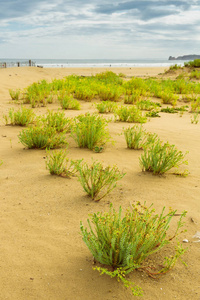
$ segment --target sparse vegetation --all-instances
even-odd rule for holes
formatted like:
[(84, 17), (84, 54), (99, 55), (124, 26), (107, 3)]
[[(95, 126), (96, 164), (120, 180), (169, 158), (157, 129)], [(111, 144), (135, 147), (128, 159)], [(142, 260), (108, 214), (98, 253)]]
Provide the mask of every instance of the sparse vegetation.
[[(99, 212), (92, 215), (91, 220), (87, 220), (89, 228), (84, 228), (82, 221), (80, 225), (83, 240), (87, 246), (96, 261), (104, 266), (94, 268), (102, 274), (104, 273), (113, 277), (117, 277), (118, 281), (122, 281), (126, 287), (130, 287), (134, 295), (142, 295), (142, 290), (137, 286), (130, 282), (125, 276), (129, 273), (135, 270), (143, 270), (154, 276), (168, 272), (175, 264), (177, 260), (185, 251), (181, 246), (177, 246), (174, 256), (165, 259), (163, 268), (158, 271), (153, 272), (150, 266), (144, 266), (143, 263), (147, 257), (154, 253), (159, 252), (165, 245), (170, 243), (172, 237), (167, 237), (167, 232), (169, 228), (169, 224), (176, 212), (175, 210), (164, 215), (165, 206), (160, 214), (155, 214), (155, 210), (151, 206), (147, 207), (139, 203), (132, 205), (132, 210), (126, 210), (123, 217), (121, 206), (118, 212), (111, 205), (109, 212)], [(187, 213), (184, 211), (177, 223), (177, 227), (173, 237), (175, 237), (179, 234), (180, 229), (183, 225), (182, 219)]]
[[(18, 210), (18, 203), (28, 213), (28, 205), (32, 202), (31, 212), (36, 208), (39, 221), (45, 221), (45, 227), (54, 218), (50, 213), (59, 214), (63, 219), (62, 208), (69, 208), (69, 231), (75, 225), (74, 211), (81, 212), (84, 220), (84, 211), (91, 211), (88, 228), (84, 227), (82, 221), (80, 226), (82, 238), (94, 259), (93, 269), (122, 281), (126, 287), (130, 287), (134, 295), (139, 296), (143, 294), (141, 288), (134, 284), (127, 275), (135, 270), (145, 272), (153, 278), (168, 272), (185, 251), (179, 243), (173, 255), (165, 258), (164, 263), (160, 265), (160, 258), (166, 256), (162, 248), (178, 235), (183, 224), (182, 219), (186, 212), (180, 214), (170, 208), (168, 214), (160, 205), (157, 199), (170, 186), (162, 183), (156, 199), (159, 215), (149, 205), (131, 204), (130, 199), (135, 200), (143, 188), (142, 200), (148, 192), (156, 181), (163, 181), (163, 177), (154, 180), (152, 175), (143, 174), (133, 167), (140, 154), (139, 162), (142, 170), (155, 175), (162, 175), (170, 171), (174, 174), (184, 176), (188, 175), (188, 170), (181, 172), (178, 168), (187, 163), (186, 156), (173, 145), (161, 141), (157, 134), (148, 133), (144, 128), (149, 128), (166, 136), (169, 124), (171, 140), (176, 139), (175, 132), (182, 128), (183, 132), (178, 138), (179, 145), (183, 143), (185, 128), (193, 129), (192, 138), (198, 139), (198, 126), (188, 125), (188, 121), (195, 125), (199, 122), (200, 104), (200, 95), (199, 70), (192, 68), (183, 69), (189, 72), (175, 77), (181, 72), (171, 72), (172, 79), (167, 79), (166, 73), (154, 78), (125, 78), (124, 74), (117, 75), (112, 72), (106, 72), (91, 76), (68, 76), (62, 79), (54, 79), (51, 83), (43, 80), (29, 86), (23, 92), (19, 90), (10, 92), (13, 102), (9, 101), (10, 107), (17, 106), (18, 111), (11, 107), (7, 115), (2, 116), (7, 125), (29, 126), (25, 129), (2, 126), (1, 138), (3, 153), (0, 160), (0, 168), (4, 171), (1, 180), (3, 188), (12, 186), (13, 178), (19, 175), (16, 182), (17, 192), (24, 172), (24, 177), (30, 173), (31, 177), (27, 177), (27, 184), (34, 183), (32, 196), (24, 208), (24, 200), (30, 189), (26, 185), (20, 200), (16, 198), (15, 204), (17, 209), (13, 210), (12, 217)], [(174, 178), (175, 182), (165, 199), (172, 201), (171, 195), (175, 192), (177, 201), (181, 201), (181, 193), (177, 192), (177, 186), (182, 188), (178, 178)], [(117, 188), (114, 193), (110, 194), (124, 176), (123, 167), (128, 170), (127, 180), (122, 180), (122, 188)], [(187, 111), (182, 119), (157, 113), (163, 112), (172, 113), (180, 112), (180, 116)], [(110, 145), (105, 149), (108, 153), (96, 154), (103, 152), (111, 136), (116, 139), (116, 146)], [(195, 164), (196, 158), (192, 156), (191, 178), (196, 176)], [(78, 198), (81, 185), (84, 194), (88, 196), (82, 204)], [(91, 164), (87, 163), (92, 153), (86, 149), (93, 150), (92, 154), (103, 161), (92, 160)], [(21, 146), (20, 150), (13, 135), (21, 130), (18, 136)], [(121, 172), (117, 166), (106, 165), (113, 162), (123, 166)], [(23, 151), (23, 147), (30, 149), (42, 149), (46, 151)], [(11, 167), (14, 160), (18, 161), (19, 169)], [(2, 201), (4, 205), (11, 198), (9, 193)], [(108, 212), (108, 205), (113, 198), (112, 194), (116, 197)], [(42, 107), (54, 103), (51, 111)], [(49, 174), (67, 178), (78, 176), (70, 180), (48, 175)], [(125, 149), (126, 145), (130, 149), (138, 149), (140, 153)], [(70, 109), (82, 109), (82, 112), (68, 111)], [(68, 142), (71, 143), (69, 156), (67, 150)], [(174, 65), (172, 70), (178, 70), (180, 66)], [(46, 74), (42, 70), (38, 70), (42, 77)], [(97, 212), (100, 205), (104, 212)], [(189, 106), (181, 106), (185, 100)], [(129, 124), (113, 123), (118, 122), (128, 122)], [(78, 151), (75, 147), (86, 148)], [(180, 282), (176, 290), (183, 286)], [(151, 119), (154, 117), (161, 117), (161, 119)], [(176, 125), (179, 120), (182, 126)], [(77, 187), (76, 195), (72, 194)], [(177, 228), (174, 222), (178, 219)], [(168, 249), (171, 255), (171, 244)], [(185, 179), (186, 184), (192, 182)], [(172, 220), (172, 228), (168, 230)], [(185, 138), (186, 142), (193, 140)], [(66, 196), (71, 193), (69, 200)], [(110, 113), (113, 115), (99, 115)], [(147, 120), (151, 122), (143, 125)], [(100, 203), (101, 198), (106, 201)], [(170, 176), (165, 181), (170, 181)], [(38, 176), (34, 173), (38, 170)], [(78, 241), (77, 235), (74, 241)], [(166, 123), (175, 121), (173, 124)], [(129, 123), (140, 123), (135, 125)], [(153, 193), (148, 196), (153, 197)], [(117, 209), (112, 208), (116, 205)]]
[(66, 95), (62, 95), (58, 96), (58, 99), (62, 108), (63, 109), (80, 110), (80, 103), (75, 99), (74, 99), (72, 95), (64, 94)]
[(87, 148), (91, 150), (92, 150), (97, 146), (102, 147), (110, 140), (110, 136), (107, 127), (108, 120), (107, 122), (104, 118), (95, 114), (90, 114), (88, 113), (84, 115), (79, 115), (75, 120), (74, 125), (72, 129), (71, 135), (72, 137), (76, 142), (80, 148)]
[(191, 118), (191, 123), (193, 124), (197, 124), (199, 121), (199, 110), (196, 111), (198, 112), (194, 112)]
[(185, 68), (186, 67), (189, 67), (200, 68), (200, 59), (195, 59), (195, 60), (187, 62), (184, 63)]
[(20, 95), (21, 91), (18, 89), (17, 90), (9, 89), (9, 93), (12, 100), (19, 100)]
[(155, 134), (152, 134), (147, 132), (143, 129), (142, 125), (138, 126), (139, 125), (135, 125), (133, 126), (123, 130), (127, 146), (127, 148), (136, 150), (143, 149), (144, 146), (151, 142), (151, 143), (155, 142), (158, 138), (159, 137)]
[(6, 125), (11, 125), (26, 126), (34, 122), (35, 116), (35, 115), (32, 109), (29, 109), (22, 106), (19, 110), (15, 111), (14, 108), (11, 108), (9, 111), (8, 115), (5, 115), (3, 116), (6, 123)]
[(111, 101), (103, 101), (101, 102), (96, 104), (96, 107), (100, 114), (101, 113), (112, 113), (114, 112), (116, 107), (118, 107), (115, 105), (117, 104)]
[(63, 177), (70, 177), (74, 175), (75, 173), (74, 165), (73, 164), (71, 160), (70, 162), (68, 156), (67, 158), (67, 153), (66, 149), (63, 149), (59, 150), (47, 151), (46, 163), (46, 167), (49, 171), (51, 175), (57, 175)]
[(116, 186), (118, 181), (124, 177), (125, 173), (119, 171), (119, 169), (115, 166), (111, 167), (109, 166), (104, 168), (102, 164), (98, 161), (94, 161), (90, 167), (87, 163), (86, 163), (82, 161), (78, 161), (74, 162), (75, 167), (79, 174), (78, 177), (80, 183), (85, 191), (93, 200), (98, 201), (100, 200), (113, 190)]
[(37, 118), (37, 121), (39, 125), (55, 128), (57, 132), (70, 132), (73, 125), (73, 120), (70, 118), (66, 118), (64, 112), (55, 112), (48, 110), (46, 115), (45, 116), (43, 115)]
[(122, 122), (137, 123), (145, 123), (147, 120), (146, 116), (144, 116), (140, 110), (134, 106), (130, 107), (126, 106), (120, 106), (115, 109), (115, 120), (118, 121)]
[(34, 148), (41, 149), (46, 149), (58, 148), (62, 146), (67, 144), (66, 137), (65, 133), (58, 133), (55, 127), (43, 127), (37, 126), (35, 127), (31, 127), (27, 129), (22, 130), (19, 134), (18, 136), (20, 141), (24, 146), (29, 148), (30, 149)]
[[(185, 157), (187, 153), (183, 154), (182, 151), (178, 151), (175, 145), (171, 145), (167, 142), (168, 143), (163, 143), (158, 139), (155, 143), (150, 143), (144, 148), (144, 152), (141, 156), (139, 160), (143, 171), (151, 172), (155, 175), (161, 175), (165, 173), (173, 168), (177, 168), (181, 165), (184, 164), (188, 164), (187, 160), (185, 160)], [(183, 173), (177, 172), (175, 173), (178, 174), (183, 175), (187, 175), (187, 171), (186, 169)]]

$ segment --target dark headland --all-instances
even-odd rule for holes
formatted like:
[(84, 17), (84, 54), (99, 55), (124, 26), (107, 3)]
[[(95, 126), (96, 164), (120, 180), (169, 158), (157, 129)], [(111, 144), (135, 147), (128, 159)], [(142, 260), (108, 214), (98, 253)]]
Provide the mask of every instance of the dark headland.
[(193, 54), (195, 55), (187, 55), (175, 57), (169, 56), (169, 59), (167, 60), (189, 60), (200, 59), (200, 55), (197, 55)]

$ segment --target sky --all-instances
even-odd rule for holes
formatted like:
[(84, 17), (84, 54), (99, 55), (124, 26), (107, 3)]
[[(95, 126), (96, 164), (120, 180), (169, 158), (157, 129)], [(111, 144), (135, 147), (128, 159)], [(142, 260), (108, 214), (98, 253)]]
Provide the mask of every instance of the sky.
[(54, 0), (0, 0), (0, 58), (38, 59), (40, 58), (57, 59), (167, 59), (170, 55), (175, 57), (187, 54), (200, 54), (200, 0), (171, 0), (167, 1), (161, 0), (135, 0), (131, 1), (127, 0)]

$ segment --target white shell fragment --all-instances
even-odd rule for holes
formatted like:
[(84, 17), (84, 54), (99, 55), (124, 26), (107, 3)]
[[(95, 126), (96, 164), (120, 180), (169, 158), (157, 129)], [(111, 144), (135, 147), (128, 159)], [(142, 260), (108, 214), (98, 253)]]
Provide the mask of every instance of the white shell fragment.
[(183, 240), (184, 243), (188, 243), (189, 242), (188, 239), (183, 239)]
[(198, 230), (193, 237), (194, 238), (198, 240), (194, 241), (192, 242), (200, 242), (200, 232)]

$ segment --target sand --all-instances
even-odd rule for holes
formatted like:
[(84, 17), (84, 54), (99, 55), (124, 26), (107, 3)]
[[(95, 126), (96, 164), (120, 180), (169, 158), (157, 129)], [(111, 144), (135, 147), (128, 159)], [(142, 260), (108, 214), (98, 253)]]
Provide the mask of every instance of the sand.
[[(79, 226), (81, 219), (85, 226), (89, 213), (100, 211), (107, 211), (111, 202), (117, 209), (120, 205), (125, 209), (136, 201), (146, 202), (149, 206), (152, 202), (157, 212), (161, 211), (163, 207), (177, 209), (177, 213), (187, 210), (184, 227), (187, 231), (178, 236), (178, 242), (188, 238), (188, 243), (183, 244), (183, 248), (189, 248), (183, 257), (186, 266), (179, 261), (171, 271), (157, 280), (150, 278), (144, 272), (135, 271), (129, 275), (129, 279), (141, 286), (144, 292), (144, 299), (150, 300), (175, 299), (200, 299), (200, 243), (195, 243), (192, 237), (200, 228), (200, 162), (199, 158), (200, 144), (200, 122), (196, 125), (190, 123), (190, 113), (184, 113), (182, 117), (177, 114), (160, 113), (161, 118), (152, 118), (150, 122), (144, 123), (144, 128), (159, 135), (161, 139), (176, 145), (178, 149), (184, 152), (189, 151), (187, 156), (189, 175), (185, 179), (171, 174), (161, 177), (142, 172), (139, 163), (141, 151), (127, 150), (121, 128), (130, 126), (129, 124), (109, 122), (109, 130), (115, 144), (108, 143), (103, 153), (98, 154), (86, 149), (79, 149), (69, 136), (69, 158), (78, 159), (83, 158), (91, 163), (91, 158), (100, 160), (106, 165), (113, 165), (117, 163), (118, 168), (126, 173), (125, 177), (121, 180), (119, 186), (106, 197), (97, 203), (86, 196), (77, 178), (68, 179), (50, 175), (45, 166), (45, 150), (28, 150), (19, 142), (18, 135), (22, 128), (11, 126), (5, 126), (2, 116), (7, 113), (11, 107), (18, 108), (10, 99), (8, 89), (24, 88), (34, 82), (44, 79), (50, 81), (55, 78), (61, 78), (70, 74), (76, 74), (84, 76), (101, 72), (106, 69), (45, 69), (32, 67), (0, 69), (0, 160), (4, 161), (0, 169), (0, 197), (1, 201), (0, 212), (0, 221), (1, 225), (0, 236), (0, 299), (21, 300), (80, 300), (86, 300), (137, 299), (124, 286), (106, 275), (100, 276), (98, 272), (93, 270), (92, 256), (81, 238)], [(129, 76), (156, 76), (164, 71), (164, 68), (108, 68), (117, 73), (123, 72)], [(66, 116), (72, 116), (88, 111), (95, 112), (95, 107), (90, 103), (81, 102), (81, 112), (65, 111)], [(156, 261), (167, 255), (173, 254), (174, 243), (152, 258)], [(46, 112), (47, 106), (33, 109), (38, 115)], [(53, 103), (47, 107), (55, 111), (60, 107)], [(178, 217), (173, 218), (171, 229), (173, 231)]]

